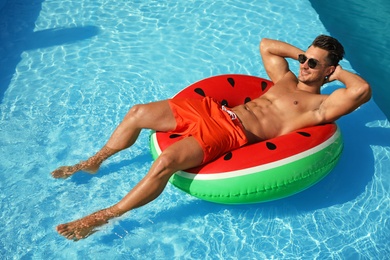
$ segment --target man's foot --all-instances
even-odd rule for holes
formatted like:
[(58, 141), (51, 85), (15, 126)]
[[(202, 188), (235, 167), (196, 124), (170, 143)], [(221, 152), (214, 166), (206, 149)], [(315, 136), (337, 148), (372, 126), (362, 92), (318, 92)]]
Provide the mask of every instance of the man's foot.
[(105, 224), (108, 223), (108, 220), (114, 217), (119, 216), (119, 214), (116, 214), (109, 208), (94, 213), (78, 220), (71, 222), (63, 224), (58, 225), (56, 229), (58, 233), (68, 239), (76, 241), (83, 239), (98, 231), (94, 228), (96, 228)]
[(120, 150), (117, 150), (104, 146), (101, 150), (87, 160), (73, 166), (64, 166), (60, 167), (51, 173), (51, 175), (55, 178), (67, 178), (69, 177), (78, 171), (83, 171), (87, 172), (91, 174), (95, 174), (98, 170), (102, 162), (109, 157), (114, 154), (118, 152)]
[(57, 169), (50, 174), (55, 178), (67, 178), (71, 176), (75, 173), (79, 171), (84, 171), (91, 174), (95, 174), (99, 168), (100, 164), (96, 166), (97, 165), (90, 165), (89, 166), (88, 161), (84, 162), (82, 162), (73, 166), (62, 166)]
[[(58, 225), (56, 229), (59, 234), (70, 240), (79, 241), (77, 240), (83, 239), (97, 231), (93, 229), (97, 226), (92, 225), (92, 226), (85, 225), (83, 222), (84, 218), (79, 220), (78, 220), (64, 224), (62, 224)], [(105, 223), (101, 224), (102, 225)], [(96, 225), (99, 226), (101, 225)]]

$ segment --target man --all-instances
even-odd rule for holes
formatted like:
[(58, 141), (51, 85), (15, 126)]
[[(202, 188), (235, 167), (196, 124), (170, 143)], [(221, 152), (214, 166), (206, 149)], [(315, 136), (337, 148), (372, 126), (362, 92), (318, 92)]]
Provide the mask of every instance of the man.
[[(57, 231), (66, 238), (76, 240), (84, 238), (95, 232), (96, 228), (106, 223), (112, 218), (117, 217), (133, 209), (146, 204), (158, 197), (163, 190), (172, 174), (177, 171), (194, 167), (212, 160), (226, 152), (244, 145), (276, 137), (301, 128), (335, 121), (340, 117), (351, 112), (371, 98), (371, 92), (369, 84), (359, 76), (342, 69), (338, 62), (343, 58), (344, 50), (341, 44), (333, 37), (319, 35), (305, 52), (287, 43), (269, 39), (263, 39), (260, 44), (260, 51), (265, 68), (274, 85), (270, 90), (260, 97), (245, 104), (229, 109), (228, 114), (238, 118), (239, 123), (230, 124), (230, 118), (222, 119), (225, 112), (220, 105), (207, 98), (201, 101), (193, 101), (181, 100), (177, 101), (167, 100), (141, 105), (135, 105), (128, 113), (102, 149), (89, 159), (73, 166), (63, 166), (52, 172), (54, 178), (66, 178), (80, 170), (95, 174), (103, 161), (112, 155), (131, 146), (136, 140), (141, 130), (145, 128), (154, 130), (181, 133), (187, 137), (166, 148), (152, 165), (146, 176), (117, 204), (75, 221), (57, 226)], [(202, 129), (202, 124), (209, 124), (208, 118), (218, 118), (226, 128), (220, 131), (223, 137), (215, 134), (219, 139), (198, 134)], [(323, 83), (340, 80), (347, 87), (338, 89), (329, 95), (320, 95), (320, 88)], [(298, 60), (300, 64), (298, 78), (289, 70), (286, 58)], [(200, 122), (191, 122), (191, 117), (206, 118)], [(187, 116), (194, 106), (199, 114)], [(206, 117), (204, 113), (213, 114)]]

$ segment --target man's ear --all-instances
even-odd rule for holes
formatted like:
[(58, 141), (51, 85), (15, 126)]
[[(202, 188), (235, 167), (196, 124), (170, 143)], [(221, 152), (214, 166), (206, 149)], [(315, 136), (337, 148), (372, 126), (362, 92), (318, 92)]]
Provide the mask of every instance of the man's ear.
[(328, 77), (335, 71), (336, 67), (337, 66), (332, 66), (334, 65), (330, 66), (326, 69), (328, 70), (326, 74), (327, 76), (325, 77)]

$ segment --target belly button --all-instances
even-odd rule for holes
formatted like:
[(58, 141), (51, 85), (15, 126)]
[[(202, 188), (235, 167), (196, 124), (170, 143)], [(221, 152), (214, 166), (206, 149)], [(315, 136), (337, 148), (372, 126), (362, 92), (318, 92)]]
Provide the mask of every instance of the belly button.
[(298, 101), (294, 101), (294, 105), (297, 105), (298, 103)]

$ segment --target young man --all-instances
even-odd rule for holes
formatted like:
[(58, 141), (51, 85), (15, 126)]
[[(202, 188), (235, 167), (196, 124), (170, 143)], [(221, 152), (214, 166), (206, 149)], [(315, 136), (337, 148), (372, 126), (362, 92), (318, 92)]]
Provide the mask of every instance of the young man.
[[(133, 209), (146, 204), (158, 197), (163, 190), (172, 174), (179, 170), (191, 168), (210, 161), (227, 152), (245, 145), (279, 136), (301, 128), (334, 121), (340, 117), (351, 112), (371, 98), (371, 92), (369, 84), (359, 76), (342, 69), (338, 63), (343, 58), (344, 50), (341, 44), (333, 37), (319, 35), (305, 52), (287, 43), (269, 39), (263, 39), (260, 44), (260, 50), (263, 62), (270, 79), (274, 82), (274, 86), (262, 96), (247, 103), (230, 109), (229, 113), (236, 116), (240, 123), (232, 122), (226, 111), (221, 109), (221, 105), (208, 98), (201, 100), (166, 100), (132, 107), (112, 135), (104, 147), (89, 159), (73, 166), (63, 166), (52, 172), (53, 178), (66, 178), (80, 170), (94, 174), (105, 159), (118, 152), (131, 146), (136, 140), (142, 129), (180, 133), (187, 137), (169, 147), (157, 158), (144, 178), (117, 204), (72, 222), (59, 225), (56, 230), (66, 238), (76, 240), (84, 238), (95, 232), (96, 228), (106, 223), (112, 218), (117, 217)], [(338, 89), (329, 95), (320, 95), (320, 88), (323, 84), (339, 79), (346, 87)], [(299, 75), (295, 76), (289, 69), (286, 57), (300, 61)], [(200, 134), (205, 125), (218, 133), (211, 136)], [(195, 122), (192, 118), (203, 119)], [(215, 122), (216, 118), (221, 122)]]

